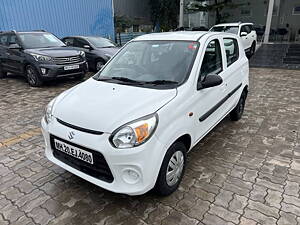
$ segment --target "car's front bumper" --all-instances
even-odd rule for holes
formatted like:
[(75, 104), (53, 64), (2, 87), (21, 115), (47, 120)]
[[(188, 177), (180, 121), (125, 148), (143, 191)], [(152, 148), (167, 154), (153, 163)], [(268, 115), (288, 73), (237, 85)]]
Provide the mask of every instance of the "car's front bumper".
[[(56, 78), (65, 77), (69, 77), (76, 76), (84, 74), (88, 71), (88, 65), (86, 61), (84, 61), (79, 63), (73, 64), (62, 65), (52, 64), (38, 64), (37, 67), (38, 70), (41, 78), (44, 80), (51, 80)], [(76, 69), (66, 70), (65, 71), (65, 66), (69, 66), (72, 65), (77, 65), (80, 67)]]
[[(46, 146), (45, 153), (48, 159), (59, 166), (76, 175), (96, 185), (113, 192), (131, 195), (138, 195), (146, 193), (154, 187), (160, 168), (164, 156), (165, 150), (163, 145), (154, 134), (144, 145), (142, 145), (131, 149), (117, 149), (111, 146), (109, 139), (110, 134), (106, 133), (99, 135), (90, 134), (64, 126), (55, 119), (50, 124), (46, 124), (45, 120), (42, 118), (42, 130)], [(50, 134), (88, 149), (102, 153), (110, 169), (113, 176), (113, 181), (110, 183), (100, 179), (98, 179), (70, 166), (54, 157), (50, 141)], [(71, 130), (74, 132), (74, 139), (69, 140), (68, 136)], [(134, 171), (135, 176), (132, 177), (132, 171)], [(138, 174), (138, 178), (136, 178), (136, 174)]]

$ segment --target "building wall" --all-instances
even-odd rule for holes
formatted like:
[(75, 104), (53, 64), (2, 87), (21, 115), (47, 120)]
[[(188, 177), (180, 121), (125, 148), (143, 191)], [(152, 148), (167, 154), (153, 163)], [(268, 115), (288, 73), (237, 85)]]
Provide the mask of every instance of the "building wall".
[(59, 37), (71, 35), (98, 35), (114, 38), (114, 32), (112, 0), (33, 0), (1, 0), (0, 13), (0, 30), (36, 30), (43, 29), (53, 33)]
[(147, 21), (148, 22), (150, 22), (150, 11), (149, 0), (113, 0), (115, 14), (119, 16), (126, 16), (132, 18), (130, 19), (140, 18)]
[[(234, 2), (240, 3), (244, 5), (234, 9), (223, 10), (222, 13), (229, 13), (230, 17), (225, 22), (235, 22), (239, 21), (246, 22), (252, 22), (257, 25), (261, 25), (264, 26), (266, 22), (267, 17), (267, 13), (269, 1), (267, 0), (235, 0)], [(296, 6), (300, 6), (300, 0), (275, 0), (274, 6), (273, 13), (271, 28), (275, 30), (279, 28), (286, 28), (286, 24), (289, 24), (290, 34), (292, 38), (295, 34), (300, 28), (300, 15), (293, 15), (293, 8)], [(214, 14), (210, 15), (211, 26), (214, 25)], [(249, 12), (249, 14), (246, 13)]]

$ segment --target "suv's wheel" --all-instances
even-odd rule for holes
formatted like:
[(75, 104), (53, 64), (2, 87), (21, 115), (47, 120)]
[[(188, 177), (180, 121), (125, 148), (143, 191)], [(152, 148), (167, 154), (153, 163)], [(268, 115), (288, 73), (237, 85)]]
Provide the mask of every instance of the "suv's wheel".
[(254, 41), (251, 46), (249, 54), (249, 58), (250, 58), (254, 55), (256, 48), (256, 44)]
[(29, 85), (33, 87), (40, 87), (42, 84), (42, 80), (40, 78), (38, 73), (34, 67), (30, 65), (29, 64), (26, 68), (26, 75)]
[(238, 103), (236, 107), (230, 112), (230, 116), (231, 120), (236, 121), (238, 121), (242, 117), (244, 110), (246, 98), (247, 96), (246, 91), (243, 91)]
[(0, 79), (6, 78), (7, 76), (7, 72), (3, 71), (1, 64), (0, 65)]
[(158, 177), (156, 183), (155, 188), (154, 188), (157, 194), (164, 196), (170, 195), (172, 193), (177, 189), (182, 179), (185, 170), (186, 158), (186, 148), (184, 144), (180, 142), (176, 142), (169, 148), (166, 154), (162, 163)]
[(99, 60), (97, 60), (95, 64), (95, 66), (96, 72), (100, 70), (105, 64), (105, 62), (101, 59)]

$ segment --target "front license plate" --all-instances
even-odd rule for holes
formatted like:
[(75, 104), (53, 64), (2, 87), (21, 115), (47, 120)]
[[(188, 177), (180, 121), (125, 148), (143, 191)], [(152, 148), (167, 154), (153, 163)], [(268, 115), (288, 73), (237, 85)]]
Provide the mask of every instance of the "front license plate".
[(92, 153), (89, 152), (73, 146), (56, 139), (54, 139), (55, 149), (65, 153), (69, 155), (86, 162), (90, 164), (93, 164), (93, 157)]
[(64, 66), (64, 70), (69, 70), (78, 69), (79, 67), (79, 65), (70, 65), (68, 66)]

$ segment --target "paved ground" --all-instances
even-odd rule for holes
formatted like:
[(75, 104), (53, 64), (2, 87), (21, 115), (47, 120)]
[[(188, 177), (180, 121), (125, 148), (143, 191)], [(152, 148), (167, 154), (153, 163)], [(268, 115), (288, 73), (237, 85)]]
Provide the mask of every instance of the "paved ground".
[(0, 224), (125, 224), (129, 225), (142, 224), (210, 224), (214, 225), (235, 224), (283, 224), (287, 225), (300, 224), (300, 201), (299, 197), (300, 169), (300, 71), (292, 71), (261, 69), (251, 69), (251, 88), (244, 117), (241, 121), (234, 123), (226, 119), (211, 132), (209, 136), (196, 146), (190, 155), (186, 173), (179, 190), (169, 197), (160, 198), (151, 193), (137, 197), (132, 197), (111, 193), (95, 186), (59, 168), (46, 160), (43, 151), (43, 142), (39, 127), (44, 105), (56, 95), (75, 84), (74, 80), (56, 84), (51, 84), (42, 88), (30, 88), (22, 79), (14, 78), (0, 80)]

